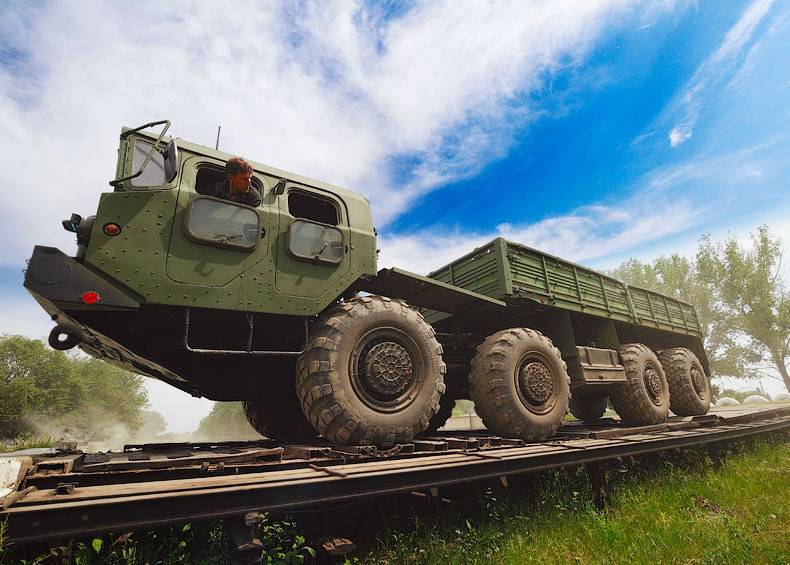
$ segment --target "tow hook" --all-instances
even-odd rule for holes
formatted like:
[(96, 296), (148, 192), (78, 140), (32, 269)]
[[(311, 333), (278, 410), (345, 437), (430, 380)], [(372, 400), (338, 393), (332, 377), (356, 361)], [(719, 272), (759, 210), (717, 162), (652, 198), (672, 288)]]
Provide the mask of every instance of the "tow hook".
[(62, 326), (55, 326), (51, 331), (48, 338), (48, 343), (53, 349), (62, 351), (70, 349), (78, 345), (81, 341), (80, 337)]

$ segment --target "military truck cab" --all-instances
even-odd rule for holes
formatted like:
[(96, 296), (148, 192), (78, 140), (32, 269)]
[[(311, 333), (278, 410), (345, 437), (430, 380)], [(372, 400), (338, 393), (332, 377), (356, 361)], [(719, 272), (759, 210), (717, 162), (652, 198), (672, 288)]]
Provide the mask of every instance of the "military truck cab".
[[(350, 288), (357, 279), (376, 274), (376, 240), (367, 199), (357, 193), (255, 163), (252, 183), (263, 199), (255, 208), (206, 194), (207, 188), (226, 179), (225, 163), (231, 155), (188, 142), (150, 133), (146, 126), (122, 131), (113, 190), (101, 195), (95, 217), (85, 220), (75, 216), (63, 224), (79, 234), (80, 249), (74, 261), (53, 249), (37, 248), (31, 261), (26, 284), (57, 322), (51, 341), (54, 348), (68, 346), (78, 339), (84, 349), (134, 370), (154, 374), (184, 389), (218, 399), (243, 399), (255, 383), (244, 384), (242, 375), (227, 380), (229, 357), (221, 358), (221, 368), (201, 356), (196, 362), (189, 353), (205, 351), (220, 355), (267, 352), (274, 358), (300, 352), (305, 346), (305, 318), (318, 314)], [(63, 280), (52, 279), (52, 269), (70, 271), (76, 285), (82, 276), (85, 284), (69, 294), (52, 294), (54, 286), (63, 291)]]

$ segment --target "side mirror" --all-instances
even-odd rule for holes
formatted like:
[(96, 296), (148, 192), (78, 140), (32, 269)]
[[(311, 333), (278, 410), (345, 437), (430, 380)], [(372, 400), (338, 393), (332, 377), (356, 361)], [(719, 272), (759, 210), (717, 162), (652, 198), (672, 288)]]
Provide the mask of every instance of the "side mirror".
[(175, 140), (171, 140), (166, 147), (164, 154), (165, 160), (164, 164), (166, 183), (170, 182), (176, 177), (178, 170), (178, 149)]
[(72, 213), (70, 219), (62, 221), (62, 225), (65, 230), (73, 233), (77, 233), (79, 225), (82, 221), (82, 217), (78, 214)]

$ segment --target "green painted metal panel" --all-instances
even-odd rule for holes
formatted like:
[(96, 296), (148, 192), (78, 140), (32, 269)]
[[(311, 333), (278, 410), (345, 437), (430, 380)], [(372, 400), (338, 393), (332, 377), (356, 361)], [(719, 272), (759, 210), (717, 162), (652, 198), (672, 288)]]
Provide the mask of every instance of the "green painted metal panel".
[[(293, 185), (289, 183), (283, 194), (279, 195), (279, 227), (275, 275), (276, 287), (279, 293), (289, 296), (318, 297), (325, 295), (337, 280), (341, 279), (349, 272), (352, 260), (350, 251), (348, 217), (342, 203), (330, 193), (302, 185)], [(288, 231), (295, 218), (290, 213), (288, 207), (288, 195), (291, 190), (314, 194), (334, 203), (338, 212), (338, 223), (336, 227), (342, 232), (345, 250), (341, 261), (337, 264), (318, 263), (293, 256), (288, 250)], [(336, 298), (335, 294), (329, 298)]]
[(699, 321), (693, 307), (676, 299), (643, 289), (632, 287), (595, 271), (517, 243), (498, 238), (430, 275), (440, 280), (498, 298), (508, 297), (510, 303), (514, 305), (520, 300), (527, 300), (563, 309), (625, 322), (701, 336)]
[(499, 299), (509, 294), (506, 284), (501, 249), (498, 245), (499, 240), (495, 240), (477, 249), (443, 268), (431, 273), (428, 277), (478, 293)]

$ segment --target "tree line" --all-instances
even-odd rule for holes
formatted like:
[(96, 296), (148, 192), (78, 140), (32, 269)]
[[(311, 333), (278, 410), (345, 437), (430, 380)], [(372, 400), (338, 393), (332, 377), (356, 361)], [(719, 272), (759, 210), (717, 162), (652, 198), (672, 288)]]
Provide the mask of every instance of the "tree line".
[(118, 432), (118, 425), (127, 431), (135, 431), (143, 422), (143, 410), (148, 401), (142, 377), (93, 358), (52, 350), (41, 341), (13, 335), (2, 335), (0, 339), (0, 440), (10, 440), (27, 436), (50, 436), (54, 438), (72, 438), (104, 440)]
[(675, 254), (658, 258), (650, 264), (631, 259), (608, 273), (628, 284), (657, 291), (691, 303), (696, 309), (703, 329), (705, 348), (710, 360), (713, 376), (729, 376), (754, 379), (765, 378), (779, 380), (790, 392), (790, 375), (788, 371), (788, 357), (790, 353), (790, 294), (785, 286), (782, 275), (783, 248), (781, 240), (770, 233), (768, 227), (762, 226), (750, 237), (752, 245), (744, 245), (733, 236), (716, 243), (708, 236), (702, 236), (694, 259)]

